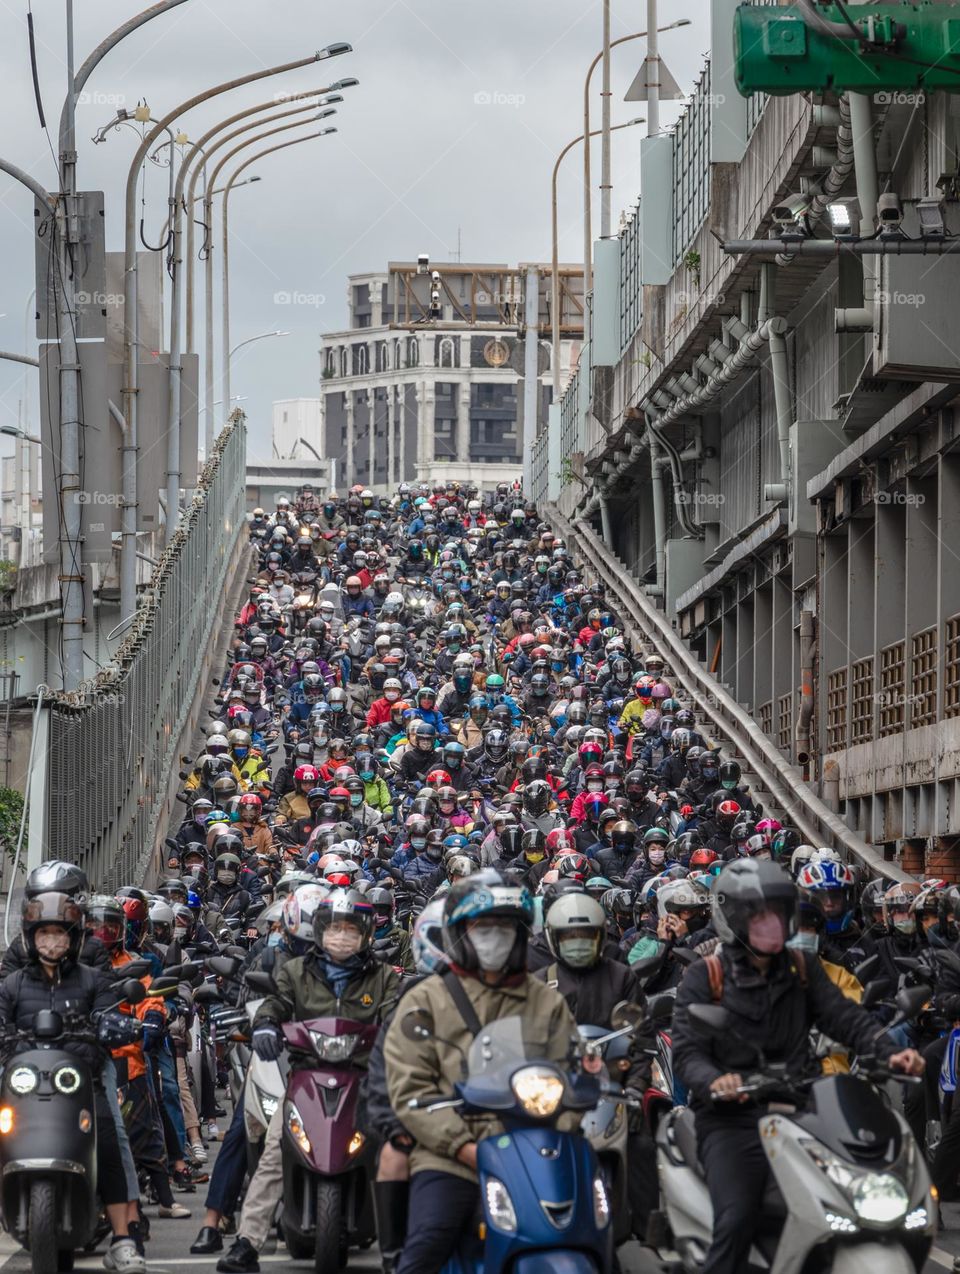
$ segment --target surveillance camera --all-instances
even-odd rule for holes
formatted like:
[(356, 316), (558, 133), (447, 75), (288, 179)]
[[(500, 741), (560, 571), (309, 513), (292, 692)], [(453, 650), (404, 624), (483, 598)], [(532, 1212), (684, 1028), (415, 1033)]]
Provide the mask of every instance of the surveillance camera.
[(893, 192), (887, 192), (878, 196), (877, 203), (877, 216), (882, 232), (899, 229), (903, 219), (903, 211), (899, 195)]
[(434, 288), (431, 292), (431, 301), (434, 306), (439, 305), (440, 301), (440, 291)]
[(429, 254), (424, 253), (418, 255), (418, 274), (425, 274), (428, 272), (429, 262)]
[(441, 277), (439, 271), (433, 269), (432, 276), (432, 280), (435, 285), (440, 285)]
[(795, 194), (790, 196), (782, 203), (775, 206), (773, 210), (774, 220), (781, 225), (792, 225), (806, 214), (810, 205), (810, 196), (803, 194)]

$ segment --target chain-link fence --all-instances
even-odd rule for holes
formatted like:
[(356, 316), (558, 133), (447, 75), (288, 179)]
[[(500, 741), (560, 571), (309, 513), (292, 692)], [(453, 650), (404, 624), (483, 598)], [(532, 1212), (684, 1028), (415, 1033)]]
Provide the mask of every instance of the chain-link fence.
[(191, 713), (210, 646), (220, 637), (219, 612), (240, 548), (237, 542), (245, 527), (246, 427), (239, 411), (219, 437), (198, 481), (197, 493), (170, 545), (166, 548), (140, 601), (134, 621), (111, 666), (83, 684), (76, 694), (52, 693), (47, 709), (46, 748), (37, 763), (46, 766), (43, 854), (83, 864), (94, 888), (112, 890), (122, 882), (143, 882), (170, 816), (172, 780), (179, 765), (180, 740)]

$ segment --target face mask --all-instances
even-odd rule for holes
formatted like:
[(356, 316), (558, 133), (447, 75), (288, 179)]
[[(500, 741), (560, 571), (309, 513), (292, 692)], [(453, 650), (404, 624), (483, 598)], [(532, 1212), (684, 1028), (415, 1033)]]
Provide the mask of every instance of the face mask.
[(661, 865), (665, 859), (665, 850), (662, 848), (649, 848), (647, 855), (650, 865), (655, 866)]
[(363, 793), (352, 793), (350, 799), (351, 806), (355, 808), (360, 806), (363, 801)]
[(786, 937), (782, 917), (775, 912), (767, 911), (749, 918), (747, 945), (756, 953), (762, 955), (770, 955), (778, 953), (783, 949)]
[(67, 933), (61, 931), (51, 934), (38, 934), (35, 938), (35, 944), (37, 952), (41, 960), (50, 963), (56, 963), (66, 955), (70, 946), (70, 938)]
[(201, 869), (201, 865), (196, 863), (187, 865), (187, 875), (194, 879), (199, 877)]
[(587, 783), (587, 792), (600, 793), (604, 791), (604, 783), (600, 780), (592, 780)]
[(524, 855), (526, 861), (532, 864), (536, 864), (542, 861), (544, 857), (543, 853), (539, 851), (527, 851)]
[(584, 968), (594, 963), (596, 956), (597, 945), (594, 940), (587, 938), (569, 938), (558, 942), (558, 954), (562, 962), (574, 968)]
[(516, 941), (516, 929), (510, 925), (498, 925), (474, 929), (470, 934), (470, 940), (476, 953), (478, 964), (484, 972), (494, 972), (502, 970), (506, 963)]
[(273, 932), (268, 935), (266, 945), (269, 948), (275, 948), (279, 946), (283, 939), (283, 934), (279, 932)]
[(420, 851), (424, 849), (426, 845), (426, 838), (420, 837), (412, 837), (410, 843), (412, 848), (416, 851)]
[(708, 782), (712, 782), (716, 780), (717, 776), (717, 771), (708, 767), (701, 767), (701, 775), (704, 780)]
[(361, 942), (361, 936), (359, 932), (351, 927), (342, 930), (325, 932), (323, 936), (322, 945), (324, 952), (331, 957), (334, 961), (341, 962), (356, 954), (360, 950)]
[(232, 885), (236, 880), (236, 872), (225, 870), (217, 871), (217, 881), (221, 884), (227, 886)]
[(814, 931), (799, 931), (785, 943), (789, 948), (806, 952), (815, 955), (819, 953), (819, 934)]
[(730, 791), (735, 789), (737, 785), (736, 780), (730, 779), (726, 780), (723, 780), (721, 786), (726, 790)]
[(894, 920), (893, 925), (894, 930), (898, 933), (905, 936), (911, 936), (915, 934), (916, 930), (916, 921), (914, 917), (909, 916), (903, 918)]

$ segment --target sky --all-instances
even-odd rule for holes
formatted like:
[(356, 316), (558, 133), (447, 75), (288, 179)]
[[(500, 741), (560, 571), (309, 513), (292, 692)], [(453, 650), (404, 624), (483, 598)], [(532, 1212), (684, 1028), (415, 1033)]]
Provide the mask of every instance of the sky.
[[(232, 390), (248, 414), (251, 459), (269, 456), (271, 403), (277, 399), (318, 394), (320, 334), (346, 325), (348, 276), (427, 253), (437, 263), (460, 259), (472, 262), (550, 260), (550, 174), (558, 151), (581, 132), (585, 69), (602, 44), (601, 0), (295, 0), (186, 0), (134, 33), (106, 57), (88, 83), (77, 117), (79, 188), (104, 190), (107, 250), (122, 248), (122, 191), (138, 139), (128, 126), (113, 130), (101, 146), (91, 136), (123, 107), (131, 111), (144, 98), (157, 118), (202, 90), (267, 67), (292, 62), (338, 40), (353, 45), (349, 54), (232, 91), (184, 115), (177, 124), (192, 140), (222, 118), (284, 92), (312, 91), (346, 75), (359, 79), (329, 121), (339, 132), (289, 148), (250, 167), (262, 180), (236, 191), (231, 199), (231, 345), (276, 329), (291, 334), (250, 343), (232, 362)], [(0, 154), (54, 189), (56, 129), (66, 85), (65, 2), (56, 0), (0, 0)], [(31, 198), (23, 187), (0, 173), (0, 349), (36, 352), (32, 330), (25, 338), (24, 315), (34, 283)], [(661, 55), (684, 92), (691, 91), (709, 44), (709, 0), (660, 0), (659, 24), (689, 17), (693, 25), (661, 35)], [(75, 0), (76, 64), (116, 26), (146, 6), (146, 0)], [(576, 150), (560, 169), (560, 260), (582, 260), (582, 178)], [(642, 126), (613, 134), (613, 224), (639, 197), (639, 146)], [(19, 423), (26, 383), (30, 428), (37, 428), (35, 373), (0, 360), (0, 425)], [(612, 115), (614, 124), (643, 115), (643, 105), (621, 100), (643, 58), (643, 40), (613, 50)], [(167, 172), (148, 162), (145, 221), (147, 238), (157, 243), (166, 213)], [(610, 0), (613, 39), (645, 28), (644, 0)], [(51, 141), (40, 127), (32, 84), (26, 17), (32, 1), (40, 90)], [(681, 102), (663, 104), (662, 125), (669, 128), (683, 107)], [(600, 120), (600, 71), (594, 76), (593, 127)], [(599, 144), (594, 145), (594, 186), (599, 182)], [(12, 451), (12, 439), (0, 436), (0, 455)]]

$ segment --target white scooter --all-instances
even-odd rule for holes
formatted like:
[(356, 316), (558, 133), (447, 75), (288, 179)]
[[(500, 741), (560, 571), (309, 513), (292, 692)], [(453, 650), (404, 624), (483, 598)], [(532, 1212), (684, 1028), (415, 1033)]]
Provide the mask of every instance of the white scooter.
[[(769, 1160), (770, 1178), (745, 1274), (806, 1274), (821, 1270), (839, 1274), (912, 1274), (922, 1268), (934, 1238), (938, 1211), (923, 1156), (904, 1119), (873, 1085), (892, 1079), (906, 1080), (881, 1066), (862, 1067), (858, 1074), (823, 1076), (797, 1083), (761, 1057), (757, 1073), (746, 1078), (741, 1089), (765, 1103), (767, 1113), (759, 1116), (760, 1139)], [(699, 1158), (693, 1111), (681, 1105), (661, 1118), (656, 1135), (662, 1211), (653, 1217), (650, 1232), (666, 1269), (692, 1274), (701, 1267), (712, 1238), (713, 1210)], [(706, 1036), (729, 1034), (732, 1016), (721, 1005), (691, 1005), (690, 1019)], [(901, 1021), (913, 1016), (929, 993), (929, 988), (913, 988), (898, 995)]]

